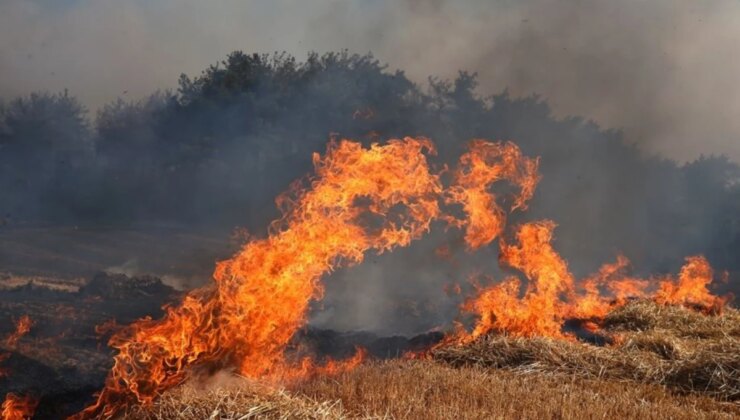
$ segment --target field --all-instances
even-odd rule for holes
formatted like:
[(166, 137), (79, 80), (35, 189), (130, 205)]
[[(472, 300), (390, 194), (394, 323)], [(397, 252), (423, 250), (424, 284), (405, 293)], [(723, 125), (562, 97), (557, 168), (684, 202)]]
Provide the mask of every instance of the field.
[[(472, 367), (455, 368), (437, 362), (422, 360), (397, 360), (369, 364), (337, 377), (313, 379), (290, 391), (259, 394), (245, 384), (208, 391), (187, 387), (166, 396), (157, 404), (145, 413), (150, 419), (255, 418), (404, 418), (421, 419), (478, 418), (661, 418), (731, 418), (740, 415), (740, 408), (731, 403), (724, 403), (699, 395), (676, 395), (659, 386), (618, 381), (586, 379), (573, 375), (518, 372)], [(135, 410), (129, 418), (139, 418), (143, 411)]]
[[(183, 385), (165, 392), (151, 407), (130, 407), (124, 417), (132, 419), (369, 418), (447, 419), (452, 418), (670, 418), (681, 419), (740, 417), (740, 311), (727, 306), (720, 314), (638, 300), (609, 313), (596, 331), (579, 330), (571, 339), (522, 338), (492, 333), (464, 345), (450, 340), (409, 357), (387, 360), (371, 357), (355, 369), (332, 376), (316, 376), (297, 382), (270, 385), (255, 383), (225, 370), (209, 378), (192, 378)], [(230, 244), (172, 229), (116, 232), (112, 242), (108, 231), (62, 228), (54, 229), (7, 229), (0, 237), (2, 266), (18, 275), (0, 276), (0, 314), (8, 321), (0, 330), (5, 336), (13, 331), (12, 322), (25, 313), (35, 321), (29, 334), (12, 346), (3, 341), (0, 347), (11, 356), (2, 365), (11, 372), (2, 384), (5, 392), (21, 393), (30, 390), (41, 396), (37, 418), (53, 418), (78, 411), (102, 385), (102, 380), (110, 365), (110, 353), (94, 333), (94, 326), (114, 317), (124, 324), (149, 313), (157, 317), (160, 304), (178, 299), (179, 292), (142, 278), (108, 276), (89, 278), (96, 270), (115, 268), (135, 256), (140, 269), (187, 280), (187, 273), (197, 272), (201, 282), (213, 260), (229, 252)], [(336, 344), (343, 335), (315, 332), (302, 338)], [(177, 254), (166, 253), (172, 241), (189, 245)], [(350, 349), (355, 336), (340, 344)], [(183, 257), (182, 253), (204, 256), (199, 259)], [(127, 272), (125, 265), (114, 271)]]
[(153, 407), (133, 409), (128, 418), (168, 419), (173, 418), (212, 418), (235, 419), (259, 418), (391, 418), (436, 419), (459, 418), (663, 418), (689, 419), (704, 418), (734, 418), (740, 415), (740, 312), (728, 308), (721, 316), (706, 316), (685, 308), (659, 306), (649, 302), (634, 302), (609, 314), (600, 335), (612, 343), (598, 346), (581, 342), (540, 338), (529, 339), (489, 336), (467, 345), (443, 345), (418, 358), (368, 362), (354, 370), (331, 377), (315, 377), (299, 383), (281, 387), (258, 385), (225, 373), (205, 382), (193, 381), (166, 394)]
[(175, 226), (150, 224), (133, 226), (54, 226), (32, 225), (0, 226), (0, 272), (25, 277), (57, 278), (67, 280), (78, 278), (87, 278), (102, 270), (136, 274), (140, 272), (157, 275), (182, 287), (193, 287), (206, 282), (210, 275), (215, 261), (228, 257), (235, 247), (229, 243), (229, 232), (202, 232)]

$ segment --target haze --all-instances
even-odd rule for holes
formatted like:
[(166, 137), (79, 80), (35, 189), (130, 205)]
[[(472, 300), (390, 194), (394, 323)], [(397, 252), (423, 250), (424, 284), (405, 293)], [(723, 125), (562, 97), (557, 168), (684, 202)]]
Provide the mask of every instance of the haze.
[(180, 72), (196, 75), (209, 64), (215, 64), (233, 50), (249, 52), (287, 51), (302, 59), (310, 51), (324, 52), (345, 49), (360, 53), (371, 52), (392, 68), (403, 69), (411, 79), (423, 84), (429, 75), (454, 78), (459, 69), (478, 72), (481, 96), (508, 90), (514, 96), (541, 94), (559, 116), (583, 115), (606, 127), (624, 130), (626, 141), (638, 144), (644, 152), (684, 161), (706, 154), (724, 154), (740, 162), (740, 118), (740, 88), (735, 80), (740, 71), (740, 4), (733, 1), (696, 2), (687, 0), (627, 1), (497, 1), (493, 7), (490, 1), (340, 1), (324, 0), (307, 2), (222, 0), (217, 2), (160, 0), (156, 1), (84, 0), (4, 0), (0, 5), (0, 97), (6, 98), (41, 90), (56, 92), (67, 88), (93, 111), (117, 97), (138, 99), (158, 89), (175, 87)]

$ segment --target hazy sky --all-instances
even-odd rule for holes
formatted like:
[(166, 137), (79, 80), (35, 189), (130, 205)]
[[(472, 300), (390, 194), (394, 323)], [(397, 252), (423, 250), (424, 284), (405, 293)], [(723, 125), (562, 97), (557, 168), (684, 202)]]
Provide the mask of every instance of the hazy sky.
[(310, 49), (321, 52), (346, 48), (359, 54), (371, 51), (381, 60), (406, 71), (411, 78), (423, 83), (429, 75), (453, 77), (459, 68), (479, 72), (482, 94), (496, 93), (507, 87), (514, 96), (537, 92), (549, 100), (558, 115), (576, 114), (591, 117), (606, 127), (624, 128), (627, 139), (640, 145), (645, 151), (683, 160), (710, 153), (723, 153), (740, 162), (740, 2), (728, 0), (611, 0), (414, 1), (408, 0), (301, 1), (193, 0), (0, 0), (0, 96), (7, 97), (39, 90), (57, 91), (67, 88), (93, 109), (121, 95), (135, 100), (159, 88), (173, 88), (180, 73), (194, 75), (235, 49), (251, 52), (287, 51), (303, 58)]

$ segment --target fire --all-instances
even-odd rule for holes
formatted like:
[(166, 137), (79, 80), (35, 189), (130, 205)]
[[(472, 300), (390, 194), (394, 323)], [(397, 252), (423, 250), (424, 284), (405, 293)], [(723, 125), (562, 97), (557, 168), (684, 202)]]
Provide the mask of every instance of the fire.
[[(315, 175), (295, 184), (275, 201), (283, 216), (271, 224), (266, 239), (251, 238), (233, 258), (216, 264), (212, 285), (192, 292), (178, 305), (165, 308), (165, 316), (158, 320), (146, 318), (115, 330), (108, 344), (119, 352), (96, 402), (76, 418), (111, 417), (130, 404), (150, 404), (164, 391), (183, 382), (192, 373), (233, 367), (243, 376), (268, 381), (291, 381), (316, 373), (336, 373), (360, 364), (365, 354), (360, 350), (351, 360), (320, 363), (287, 350), (295, 333), (306, 324), (310, 301), (323, 298), (322, 277), (338, 267), (361, 263), (369, 250), (379, 254), (410, 243), (424, 235), (436, 220), (461, 229), (469, 251), (486, 246), (504, 233), (508, 212), (525, 209), (539, 181), (538, 160), (524, 156), (514, 143), (473, 140), (453, 171), (450, 186), (441, 183), (441, 172), (432, 171), (426, 157), (436, 152), (428, 138), (406, 138), (367, 148), (350, 140), (331, 142), (325, 155), (313, 154)], [(480, 288), (478, 296), (467, 301), (462, 308), (479, 316), (472, 333), (460, 328), (455, 338), (465, 342), (495, 330), (521, 336), (540, 335), (569, 338), (561, 329), (565, 320), (574, 317), (590, 321), (589, 328), (598, 328), (598, 318), (631, 296), (643, 296), (650, 282), (623, 275), (629, 263), (624, 256), (583, 281), (576, 281), (551, 243), (555, 226), (550, 220), (523, 224), (518, 228), (513, 241), (499, 240), (501, 266), (521, 271), (530, 281), (522, 294), (520, 279), (512, 276), (496, 286)], [(655, 298), (658, 302), (704, 304), (715, 302), (705, 287), (711, 279), (711, 270), (701, 257), (693, 257), (681, 272), (677, 283), (670, 279), (661, 284)], [(516, 190), (513, 196), (504, 197), (491, 191), (493, 184), (505, 180)]]
[(405, 246), (428, 230), (431, 222), (440, 216), (439, 198), (443, 189), (438, 176), (430, 171), (426, 155), (435, 152), (432, 143), (424, 138), (407, 138), (365, 148), (360, 143), (344, 140), (330, 145), (325, 156), (314, 155), (315, 176), (293, 186), (289, 192), (276, 200), (284, 216), (272, 224), (268, 238), (250, 241), (232, 259), (219, 263), (214, 273), (214, 286), (193, 292), (178, 306), (168, 308), (162, 320), (143, 319), (115, 334), (108, 343), (120, 352), (95, 405), (82, 412), (79, 417), (110, 416), (129, 404), (152, 402), (162, 391), (183, 381), (190, 367), (215, 368), (233, 366), (244, 376), (274, 380), (299, 377), (316, 370), (334, 371), (357, 364), (359, 356), (343, 364), (334, 361), (319, 369), (306, 359), (296, 361), (286, 358), (285, 350), (296, 331), (305, 324), (309, 301), (323, 297), (323, 289), (320, 278), (340, 265), (356, 264), (362, 261), (366, 251), (385, 252), (397, 246)]
[(709, 263), (704, 257), (698, 256), (688, 257), (679, 274), (678, 281), (664, 281), (660, 283), (660, 287), (654, 299), (659, 303), (670, 304), (680, 304), (697, 306), (703, 308), (708, 311), (720, 308), (725, 303), (723, 298), (712, 295), (709, 291), (707, 287), (712, 281), (713, 277), (713, 271)]
[[(524, 224), (518, 228), (516, 235), (517, 245), (508, 244), (504, 239), (500, 241), (500, 264), (519, 270), (530, 280), (522, 298), (520, 280), (516, 277), (511, 277), (498, 284), (480, 290), (478, 295), (463, 304), (462, 310), (477, 315), (477, 322), (471, 332), (458, 331), (457, 341), (466, 342), (491, 332), (501, 332), (522, 337), (541, 336), (571, 339), (570, 335), (562, 332), (565, 319), (582, 319), (584, 328), (592, 332), (598, 329), (598, 321), (614, 308), (624, 304), (630, 298), (651, 298), (661, 304), (673, 304), (697, 307), (707, 312), (719, 310), (726, 301), (711, 294), (707, 288), (713, 277), (712, 270), (707, 260), (700, 256), (688, 257), (676, 280), (669, 276), (663, 279), (640, 279), (627, 276), (624, 271), (629, 264), (628, 258), (620, 255), (615, 263), (603, 265), (597, 273), (581, 281), (576, 281), (568, 269), (565, 261), (552, 247), (554, 224), (551, 220)], [(653, 294), (648, 293), (648, 289), (655, 289)]]
[(567, 264), (550, 245), (554, 223), (547, 221), (522, 225), (516, 235), (519, 245), (510, 244), (502, 240), (500, 244), (500, 264), (520, 270), (531, 280), (523, 298), (519, 298), (521, 286), (519, 279), (512, 276), (501, 283), (487, 289), (482, 290), (478, 297), (464, 304), (463, 309), (479, 314), (479, 319), (472, 333), (464, 338), (467, 340), (476, 338), (491, 331), (503, 331), (520, 336), (542, 335), (562, 337), (561, 329), (562, 323), (568, 311), (561, 299), (564, 294), (573, 290), (575, 281), (567, 269)]
[(38, 404), (38, 400), (29, 396), (23, 396), (8, 392), (2, 405), (2, 416), (3, 420), (18, 420), (31, 419)]
[[(583, 291), (583, 295), (579, 296), (575, 307), (572, 311), (572, 316), (583, 319), (592, 318), (603, 318), (613, 307), (625, 304), (628, 298), (645, 297), (645, 292), (649, 285), (648, 281), (627, 276), (625, 272), (630, 263), (624, 255), (618, 255), (616, 261), (611, 264), (607, 263), (602, 266), (599, 271), (581, 282), (580, 287)], [(606, 298), (602, 291), (604, 287), (612, 295)]]
[(519, 195), (514, 198), (511, 210), (525, 210), (527, 201), (531, 199), (539, 179), (537, 174), (538, 160), (525, 157), (514, 143), (491, 143), (480, 139), (470, 142), (470, 151), (461, 156), (459, 167), (454, 173), (455, 183), (448, 191), (448, 203), (461, 203), (467, 216), (465, 220), (447, 219), (455, 226), (465, 228), (465, 241), (471, 251), (491, 243), (503, 230), (506, 223), (506, 213), (496, 200), (496, 195), (489, 189), (493, 183), (504, 179), (509, 181), (520, 189)]
[(28, 315), (24, 315), (17, 321), (16, 325), (15, 330), (11, 335), (6, 338), (6, 344), (10, 347), (15, 347), (20, 338), (29, 333), (33, 324), (32, 320)]

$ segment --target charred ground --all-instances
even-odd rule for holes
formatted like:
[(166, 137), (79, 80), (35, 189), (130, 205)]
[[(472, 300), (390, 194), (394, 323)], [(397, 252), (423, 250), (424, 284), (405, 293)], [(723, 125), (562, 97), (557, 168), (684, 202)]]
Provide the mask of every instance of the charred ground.
[[(13, 344), (4, 339), (0, 343), (1, 364), (0, 394), (30, 395), (38, 399), (39, 404), (34, 418), (45, 419), (61, 418), (78, 412), (92, 401), (93, 394), (102, 388), (106, 376), (112, 365), (112, 352), (107, 348), (106, 341), (118, 326), (129, 324), (143, 317), (161, 318), (163, 305), (176, 304), (184, 294), (164, 284), (159, 278), (148, 276), (129, 277), (123, 274), (110, 274), (101, 271), (91, 278), (74, 281), (44, 277), (19, 277), (7, 275), (0, 280), (0, 317), (3, 321), (0, 336), (7, 337), (11, 336), (19, 319), (26, 316), (32, 321), (31, 329)], [(409, 338), (402, 336), (382, 337), (370, 332), (344, 332), (308, 327), (297, 334), (289, 351), (309, 354), (320, 359), (328, 357), (339, 359), (351, 356), (358, 346), (366, 349), (373, 358), (381, 359), (396, 358), (406, 353), (425, 350), (442, 339), (442, 333), (428, 333)]]

